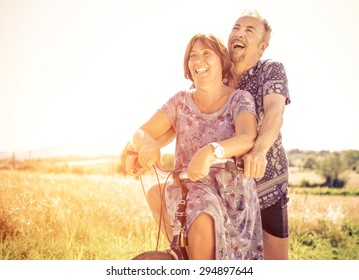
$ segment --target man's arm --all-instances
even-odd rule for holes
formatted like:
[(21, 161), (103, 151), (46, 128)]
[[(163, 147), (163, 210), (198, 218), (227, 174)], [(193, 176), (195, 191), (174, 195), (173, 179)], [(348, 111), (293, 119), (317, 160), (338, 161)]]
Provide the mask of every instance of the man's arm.
[(264, 116), (263, 121), (261, 126), (255, 143), (251, 151), (243, 157), (245, 169), (243, 174), (247, 177), (258, 178), (264, 177), (265, 169), (267, 164), (266, 155), (269, 150), (276, 140), (278, 136), (283, 123), (283, 115), (285, 107), (286, 97), (280, 94), (269, 94), (264, 97), (263, 103), (264, 109)]

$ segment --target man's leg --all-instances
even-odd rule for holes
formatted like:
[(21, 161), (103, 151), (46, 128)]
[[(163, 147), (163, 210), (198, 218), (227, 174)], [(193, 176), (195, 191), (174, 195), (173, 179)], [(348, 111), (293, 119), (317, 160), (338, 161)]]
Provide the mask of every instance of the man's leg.
[(264, 230), (263, 233), (264, 259), (267, 260), (287, 260), (288, 258), (288, 238), (280, 238), (272, 235), (268, 233)]
[(289, 243), (288, 240), (289, 231), (288, 224), (288, 218), (287, 205), (288, 199), (285, 194), (281, 199), (273, 205), (267, 208), (261, 210), (261, 214), (263, 231), (263, 238), (264, 260), (287, 260), (288, 258)]

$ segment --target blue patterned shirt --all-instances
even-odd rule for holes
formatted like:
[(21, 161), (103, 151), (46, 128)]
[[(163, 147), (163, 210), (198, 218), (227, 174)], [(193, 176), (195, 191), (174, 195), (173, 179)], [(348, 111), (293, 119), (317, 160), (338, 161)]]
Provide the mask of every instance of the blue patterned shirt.
[[(256, 112), (258, 119), (258, 132), (262, 123), (264, 115), (263, 98), (268, 94), (280, 94), (286, 97), (286, 105), (291, 102), (289, 97), (288, 84), (286, 73), (283, 64), (272, 60), (260, 60), (254, 67), (242, 74), (239, 82), (237, 88), (250, 92), (255, 100), (256, 108)], [(278, 137), (273, 145), (268, 152), (266, 156), (268, 163), (264, 177), (259, 180), (256, 180), (258, 193), (262, 210), (272, 205), (280, 199), (282, 195), (287, 193), (288, 183), (288, 162), (286, 154), (282, 144), (282, 136), (280, 132)]]

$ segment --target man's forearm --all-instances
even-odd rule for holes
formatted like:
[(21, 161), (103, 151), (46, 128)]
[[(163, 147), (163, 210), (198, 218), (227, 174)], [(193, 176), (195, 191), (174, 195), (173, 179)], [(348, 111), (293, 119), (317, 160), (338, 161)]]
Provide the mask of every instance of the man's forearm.
[(278, 137), (281, 128), (283, 123), (283, 119), (282, 115), (275, 115), (277, 116), (272, 116), (264, 117), (263, 122), (260, 129), (256, 140), (254, 145), (252, 149), (252, 151), (258, 152), (264, 154), (265, 156)]

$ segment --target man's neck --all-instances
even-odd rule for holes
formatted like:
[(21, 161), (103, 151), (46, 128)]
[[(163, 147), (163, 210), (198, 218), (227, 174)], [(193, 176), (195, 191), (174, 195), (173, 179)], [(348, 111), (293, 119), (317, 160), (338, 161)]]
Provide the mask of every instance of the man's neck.
[(233, 68), (232, 69), (233, 73), (231, 74), (238, 80), (239, 80), (242, 74), (247, 71), (254, 67), (258, 62), (260, 60), (257, 60), (250, 63), (232, 63)]
[(254, 67), (258, 62), (260, 60), (257, 60), (251, 63), (245, 64), (243, 62), (239, 63), (236, 63), (232, 62), (231, 73), (228, 83), (228, 85), (234, 88), (236, 88), (238, 84), (240, 81), (242, 74)]

